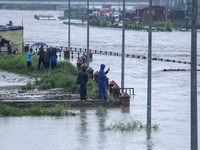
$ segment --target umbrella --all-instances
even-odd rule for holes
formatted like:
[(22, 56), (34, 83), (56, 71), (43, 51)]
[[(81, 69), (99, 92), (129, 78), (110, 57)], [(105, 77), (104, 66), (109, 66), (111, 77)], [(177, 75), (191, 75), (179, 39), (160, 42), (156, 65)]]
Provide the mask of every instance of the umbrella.
[(42, 45), (40, 46), (44, 45), (42, 46), (47, 46), (47, 44), (43, 42), (36, 42), (31, 45), (35, 46), (34, 45), (39, 46)]
[(49, 47), (48, 50), (52, 52), (61, 52), (61, 50), (57, 47)]

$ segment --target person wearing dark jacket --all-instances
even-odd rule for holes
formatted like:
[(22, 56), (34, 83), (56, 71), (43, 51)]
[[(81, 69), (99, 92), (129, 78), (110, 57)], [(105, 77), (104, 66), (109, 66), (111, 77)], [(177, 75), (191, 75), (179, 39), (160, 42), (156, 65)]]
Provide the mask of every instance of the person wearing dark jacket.
[(47, 50), (44, 54), (44, 67), (46, 70), (47, 73), (50, 65), (50, 59), (51, 53), (47, 48)]
[(80, 96), (81, 100), (86, 100), (86, 96), (87, 90), (86, 85), (88, 80), (88, 76), (86, 72), (86, 68), (85, 65), (82, 69), (82, 72), (79, 72), (78, 77), (78, 79), (80, 83), (81, 87), (80, 92)]
[(42, 45), (39, 49), (38, 53), (39, 57), (38, 64), (38, 70), (40, 70), (40, 65), (42, 62), (44, 68), (44, 49)]
[(106, 81), (106, 76), (105, 75), (109, 72), (109, 68), (106, 72), (104, 72), (105, 66), (104, 64), (101, 64), (98, 78), (99, 90), (99, 99), (102, 100), (103, 100), (102, 97), (102, 92), (103, 94), (104, 100), (108, 99), (107, 98), (107, 94), (105, 89)]

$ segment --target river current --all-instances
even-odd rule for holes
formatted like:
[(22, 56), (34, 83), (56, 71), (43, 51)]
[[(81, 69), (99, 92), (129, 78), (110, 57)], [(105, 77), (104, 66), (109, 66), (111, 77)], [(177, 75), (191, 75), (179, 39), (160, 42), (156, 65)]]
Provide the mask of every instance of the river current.
[[(99, 117), (95, 115), (95, 109), (80, 109), (72, 110), (82, 114), (81, 116), (71, 117), (0, 117), (0, 150), (10, 150), (14, 149), (21, 150), (33, 150), (38, 149), (49, 150), (60, 149), (58, 150), (70, 149), (79, 150), (86, 149), (84, 150), (98, 149), (105, 150), (109, 149), (113, 150), (120, 149), (129, 150), (133, 149), (140, 150), (186, 150), (190, 149), (190, 71), (172, 71), (164, 72), (163, 69), (191, 69), (189, 64), (160, 61), (152, 61), (152, 124), (159, 124), (160, 130), (149, 135), (144, 131), (129, 132), (111, 131), (102, 130), (114, 120), (126, 122), (131, 119), (138, 120), (145, 124), (147, 119), (147, 59), (125, 58), (125, 87), (133, 87), (135, 90), (135, 95), (131, 97), (131, 105), (129, 109), (125, 110), (121, 108), (108, 109), (108, 114), (104, 116)], [(16, 25), (22, 25), (23, 19), (24, 33), (24, 44), (30, 44), (40, 41), (45, 42), (49, 45), (67, 47), (68, 43), (68, 26), (59, 20), (37, 20), (33, 18), (35, 14), (51, 15), (58, 16), (62, 13), (58, 11), (30, 11), (8, 10), (0, 10), (1, 17), (0, 24), (3, 25), (11, 20)], [(152, 57), (190, 62), (191, 40), (191, 32), (182, 32), (174, 31), (172, 32), (153, 32), (152, 49)], [(90, 49), (95, 50), (109, 51), (121, 53), (122, 41), (122, 31), (96, 28), (90, 28)], [(148, 32), (134, 31), (125, 31), (125, 54), (131, 54), (145, 56), (147, 57), (148, 51)], [(109, 81), (114, 80), (120, 87), (121, 83), (121, 57), (93, 54), (93, 61), (89, 64), (94, 70), (94, 72), (99, 71), (99, 67), (101, 63), (105, 63), (106, 67), (112, 68), (108, 74)], [(87, 45), (87, 28), (75, 26), (71, 25), (71, 47), (86, 49)], [(200, 64), (199, 54), (200, 42), (197, 42), (197, 63)], [(198, 92), (198, 99), (200, 95), (200, 84), (197, 80)], [(198, 100), (198, 115), (200, 112), (200, 103)], [(76, 59), (71, 60), (75, 66)], [(199, 72), (197, 72), (198, 79), (200, 76)], [(199, 40), (199, 32), (197, 35)], [(200, 139), (197, 140), (200, 144)], [(199, 116), (198, 123), (200, 122)]]

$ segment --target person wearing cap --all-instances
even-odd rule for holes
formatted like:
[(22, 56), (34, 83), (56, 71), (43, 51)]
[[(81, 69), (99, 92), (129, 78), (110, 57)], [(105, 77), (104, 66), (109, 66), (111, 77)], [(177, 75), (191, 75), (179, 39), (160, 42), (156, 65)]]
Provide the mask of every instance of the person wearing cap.
[(34, 54), (36, 53), (32, 54), (32, 48), (30, 48), (29, 52), (27, 54), (27, 61), (28, 73), (30, 73), (31, 65), (31, 56), (36, 55)]

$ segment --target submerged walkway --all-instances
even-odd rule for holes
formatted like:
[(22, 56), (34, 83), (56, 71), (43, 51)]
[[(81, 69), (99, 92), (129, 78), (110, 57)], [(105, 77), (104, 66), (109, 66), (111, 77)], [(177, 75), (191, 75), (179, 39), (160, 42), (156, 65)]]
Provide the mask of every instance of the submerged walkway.
[(104, 101), (96, 100), (83, 101), (77, 100), (34, 100), (36, 101), (28, 100), (1, 100), (2, 104), (4, 104), (15, 107), (22, 108), (27, 108), (33, 106), (40, 106), (45, 108), (50, 107), (52, 107), (56, 105), (57, 104), (64, 105), (68, 104), (71, 107), (94, 107), (98, 106), (115, 107), (119, 107), (121, 105), (121, 101), (119, 100), (108, 100)]

